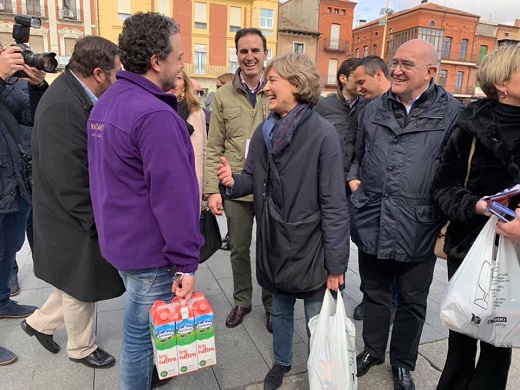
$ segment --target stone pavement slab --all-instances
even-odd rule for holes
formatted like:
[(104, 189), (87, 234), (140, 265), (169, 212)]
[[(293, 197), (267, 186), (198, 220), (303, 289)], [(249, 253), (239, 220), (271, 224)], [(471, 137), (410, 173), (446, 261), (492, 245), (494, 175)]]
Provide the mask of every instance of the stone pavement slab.
[[(263, 379), (273, 363), (272, 350), (272, 337), (265, 328), (265, 313), (261, 300), (261, 290), (255, 281), (253, 296), (253, 311), (245, 317), (243, 324), (233, 329), (225, 327), (225, 318), (234, 305), (232, 279), (229, 252), (219, 251), (201, 267), (197, 274), (196, 289), (205, 293), (214, 308), (217, 355), (217, 365), (175, 378), (159, 389), (232, 390), (263, 390)], [(66, 353), (66, 335), (63, 327), (59, 328), (54, 337), (63, 349), (57, 354), (52, 355), (40, 346), (34, 337), (28, 337), (19, 326), (20, 320), (1, 319), (0, 324), (0, 344), (17, 354), (19, 360), (12, 365), (0, 367), (0, 389), (19, 390), (114, 390), (118, 388), (117, 367), (98, 371), (70, 361)], [(434, 389), (440, 376), (447, 350), (447, 330), (439, 321), (439, 307), (447, 282), (446, 261), (438, 261), (436, 268), (429, 298), (426, 322), (421, 340), (420, 353), (414, 378), (418, 390)], [(98, 303), (96, 323), (98, 344), (117, 358), (121, 347), (124, 297)], [(306, 371), (307, 339), (302, 301), (297, 301), (295, 308), (295, 332), (293, 340), (294, 356), (293, 367), (280, 390), (308, 390), (308, 384)], [(23, 304), (42, 305), (50, 294), (51, 286), (33, 276), (32, 259), (27, 243), (17, 256), (20, 269), (20, 281), (22, 293), (14, 299)], [(356, 246), (352, 245), (350, 261), (344, 298), (347, 314), (351, 319), (355, 307), (361, 300)], [(359, 379), (359, 390), (384, 390), (394, 388), (388, 356), (386, 362), (371, 369), (369, 373)], [(520, 389), (520, 367), (519, 352), (515, 351), (507, 390)], [(356, 345), (359, 353), (363, 347), (362, 336), (362, 321), (354, 321), (356, 329)], [(222, 232), (226, 232), (224, 217), (218, 217)], [(253, 242), (251, 247), (253, 267), (255, 259)]]

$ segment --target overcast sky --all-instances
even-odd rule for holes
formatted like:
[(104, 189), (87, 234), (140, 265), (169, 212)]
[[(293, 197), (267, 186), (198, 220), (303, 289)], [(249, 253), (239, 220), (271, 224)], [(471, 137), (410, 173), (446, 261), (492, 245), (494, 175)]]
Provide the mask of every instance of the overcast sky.
[[(481, 21), (490, 21), (494, 23), (514, 24), (515, 19), (520, 19), (520, 0), (429, 0), (429, 2), (469, 12), (481, 16)], [(354, 26), (357, 26), (358, 20), (363, 19), (370, 21), (378, 18), (381, 8), (386, 8), (387, 0), (353, 0), (358, 3), (355, 9)], [(420, 4), (422, 0), (389, 0), (389, 7), (397, 12)]]

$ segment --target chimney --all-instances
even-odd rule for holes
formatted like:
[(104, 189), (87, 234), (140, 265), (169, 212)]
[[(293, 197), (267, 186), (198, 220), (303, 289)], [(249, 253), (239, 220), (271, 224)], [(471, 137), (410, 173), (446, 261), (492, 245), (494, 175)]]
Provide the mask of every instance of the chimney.
[(365, 24), (366, 24), (367, 20), (366, 22), (366, 19), (360, 19), (358, 23), (359, 26)]
[(421, 4), (428, 3), (428, 0), (421, 0)]
[(514, 26), (516, 27), (520, 27), (520, 19), (515, 19), (515, 21)]

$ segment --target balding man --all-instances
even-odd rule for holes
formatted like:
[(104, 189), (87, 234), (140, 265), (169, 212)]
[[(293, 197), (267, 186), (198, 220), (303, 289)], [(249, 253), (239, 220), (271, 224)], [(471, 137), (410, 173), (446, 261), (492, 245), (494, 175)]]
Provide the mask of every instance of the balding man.
[(394, 322), (390, 347), (390, 361), (394, 378), (394, 389), (410, 390), (415, 388), (410, 372), (415, 369), (419, 342), (425, 318), (428, 292), (433, 276), (435, 261), (434, 248), (435, 240), (444, 220), (432, 197), (432, 183), (443, 147), (463, 106), (433, 81), (437, 68), (437, 49), (427, 41), (415, 39), (402, 44), (391, 61), (391, 89), (368, 104), (360, 120), (356, 156), (348, 180), (360, 180), (360, 185), (351, 197), (352, 238), (359, 249), (359, 269), (365, 292), (365, 307), (363, 333), (365, 348), (357, 357), (357, 376), (363, 376), (371, 366), (384, 362), (391, 318), (391, 288), (395, 278), (398, 290), (398, 305)]
[(209, 125), (211, 116), (211, 112), (207, 109), (206, 109), (202, 103), (202, 99), (204, 95), (205, 92), (201, 85), (197, 80), (191, 78), (191, 82), (193, 87), (194, 93), (200, 103), (205, 115), (206, 127), (206, 133), (208, 133), (209, 129)]

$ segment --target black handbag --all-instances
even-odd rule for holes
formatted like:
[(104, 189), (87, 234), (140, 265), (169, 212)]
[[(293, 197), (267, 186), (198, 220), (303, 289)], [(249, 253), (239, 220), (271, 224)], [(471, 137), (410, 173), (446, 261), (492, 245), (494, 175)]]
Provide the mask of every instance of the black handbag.
[(202, 263), (209, 259), (217, 250), (219, 250), (222, 244), (222, 240), (219, 226), (216, 218), (210, 210), (206, 209), (201, 212), (200, 221), (200, 231), (205, 241), (203, 246), (200, 251), (199, 263)]

